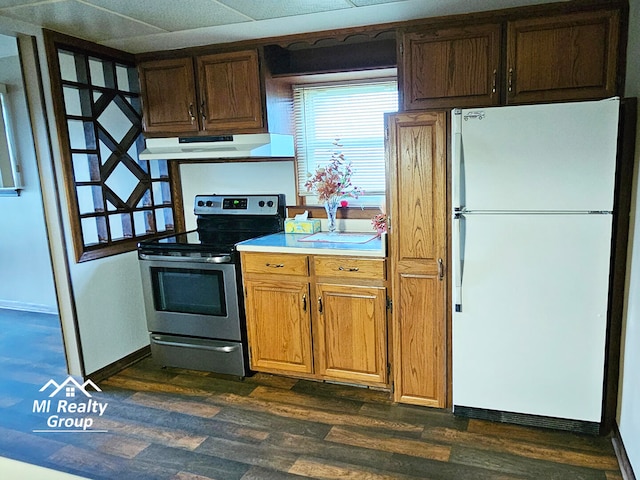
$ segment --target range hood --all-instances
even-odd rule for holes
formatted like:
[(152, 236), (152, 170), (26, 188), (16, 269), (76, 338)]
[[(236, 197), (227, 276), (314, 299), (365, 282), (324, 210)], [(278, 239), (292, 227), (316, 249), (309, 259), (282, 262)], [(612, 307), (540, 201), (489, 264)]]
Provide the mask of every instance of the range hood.
[(146, 139), (146, 149), (139, 154), (140, 160), (175, 159), (190, 160), (194, 159), (257, 158), (266, 158), (279, 157), (290, 158), (294, 157), (294, 144), (292, 135), (272, 134), (267, 133), (263, 134), (250, 134), (192, 137), (156, 138)]

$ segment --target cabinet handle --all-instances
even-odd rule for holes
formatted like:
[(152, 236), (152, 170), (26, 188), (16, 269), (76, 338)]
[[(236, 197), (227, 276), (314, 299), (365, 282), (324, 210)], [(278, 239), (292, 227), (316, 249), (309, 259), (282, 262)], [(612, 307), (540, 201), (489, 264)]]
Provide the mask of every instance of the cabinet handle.
[(194, 123), (196, 119), (194, 115), (193, 108), (193, 103), (190, 103), (189, 105), (188, 112), (191, 120), (191, 124), (193, 124)]
[(323, 307), (322, 298), (320, 295), (318, 298), (318, 303), (319, 313), (322, 313), (323, 311)]
[(205, 104), (204, 99), (201, 104), (201, 115), (203, 122), (202, 128), (206, 130), (206, 120), (207, 118), (205, 108)]
[(439, 258), (438, 261), (438, 278), (441, 282), (444, 278), (444, 266), (442, 258)]
[(302, 308), (305, 313), (307, 309), (307, 299), (306, 294), (303, 294), (302, 301)]
[(513, 91), (513, 70), (514, 69), (510, 68), (508, 74), (508, 91), (511, 92)]
[(359, 271), (359, 268), (357, 267), (347, 267), (339, 266), (338, 270), (342, 271), (355, 272)]
[(284, 266), (284, 264), (280, 264), (266, 263), (265, 265), (266, 267), (275, 268), (283, 268)]
[(496, 92), (497, 78), (497, 70), (494, 69), (493, 73), (492, 86), (491, 90), (492, 94), (495, 94)]

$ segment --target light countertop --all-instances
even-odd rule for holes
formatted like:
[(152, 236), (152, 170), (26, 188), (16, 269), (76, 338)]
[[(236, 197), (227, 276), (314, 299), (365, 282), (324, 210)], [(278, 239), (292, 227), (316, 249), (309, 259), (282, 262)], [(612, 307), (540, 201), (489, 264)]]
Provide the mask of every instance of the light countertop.
[(311, 234), (296, 234), (280, 232), (278, 233), (252, 239), (238, 243), (236, 247), (238, 251), (254, 252), (289, 253), (323, 255), (349, 255), (385, 258), (386, 254), (386, 234), (376, 238), (375, 232), (367, 233), (360, 232), (335, 234), (336, 241), (331, 241), (332, 236), (326, 232), (317, 232), (311, 239)]

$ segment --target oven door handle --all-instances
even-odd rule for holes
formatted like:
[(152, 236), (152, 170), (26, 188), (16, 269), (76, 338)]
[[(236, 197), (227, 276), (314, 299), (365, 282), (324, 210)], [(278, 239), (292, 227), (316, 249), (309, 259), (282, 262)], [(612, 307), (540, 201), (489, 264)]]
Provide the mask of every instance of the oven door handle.
[(234, 352), (240, 348), (239, 346), (221, 346), (223, 347), (215, 346), (211, 346), (195, 344), (179, 342), (172, 342), (168, 341), (158, 340), (154, 338), (153, 340), (155, 344), (159, 345), (176, 347), (180, 347), (196, 349), (208, 350), (217, 352), (228, 353)]
[(180, 262), (210, 263), (218, 264), (227, 263), (231, 263), (231, 255), (226, 255), (207, 257), (175, 256), (151, 255), (139, 253), (139, 259), (144, 260), (155, 260), (159, 261)]

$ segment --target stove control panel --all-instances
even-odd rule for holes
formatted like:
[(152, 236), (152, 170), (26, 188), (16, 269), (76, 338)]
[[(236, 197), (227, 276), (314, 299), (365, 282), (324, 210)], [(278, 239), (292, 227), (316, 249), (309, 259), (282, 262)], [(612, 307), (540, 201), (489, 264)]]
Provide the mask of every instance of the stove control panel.
[(274, 216), (279, 214), (283, 215), (286, 204), (284, 193), (275, 195), (197, 195), (195, 198), (194, 213), (197, 215), (267, 215)]

